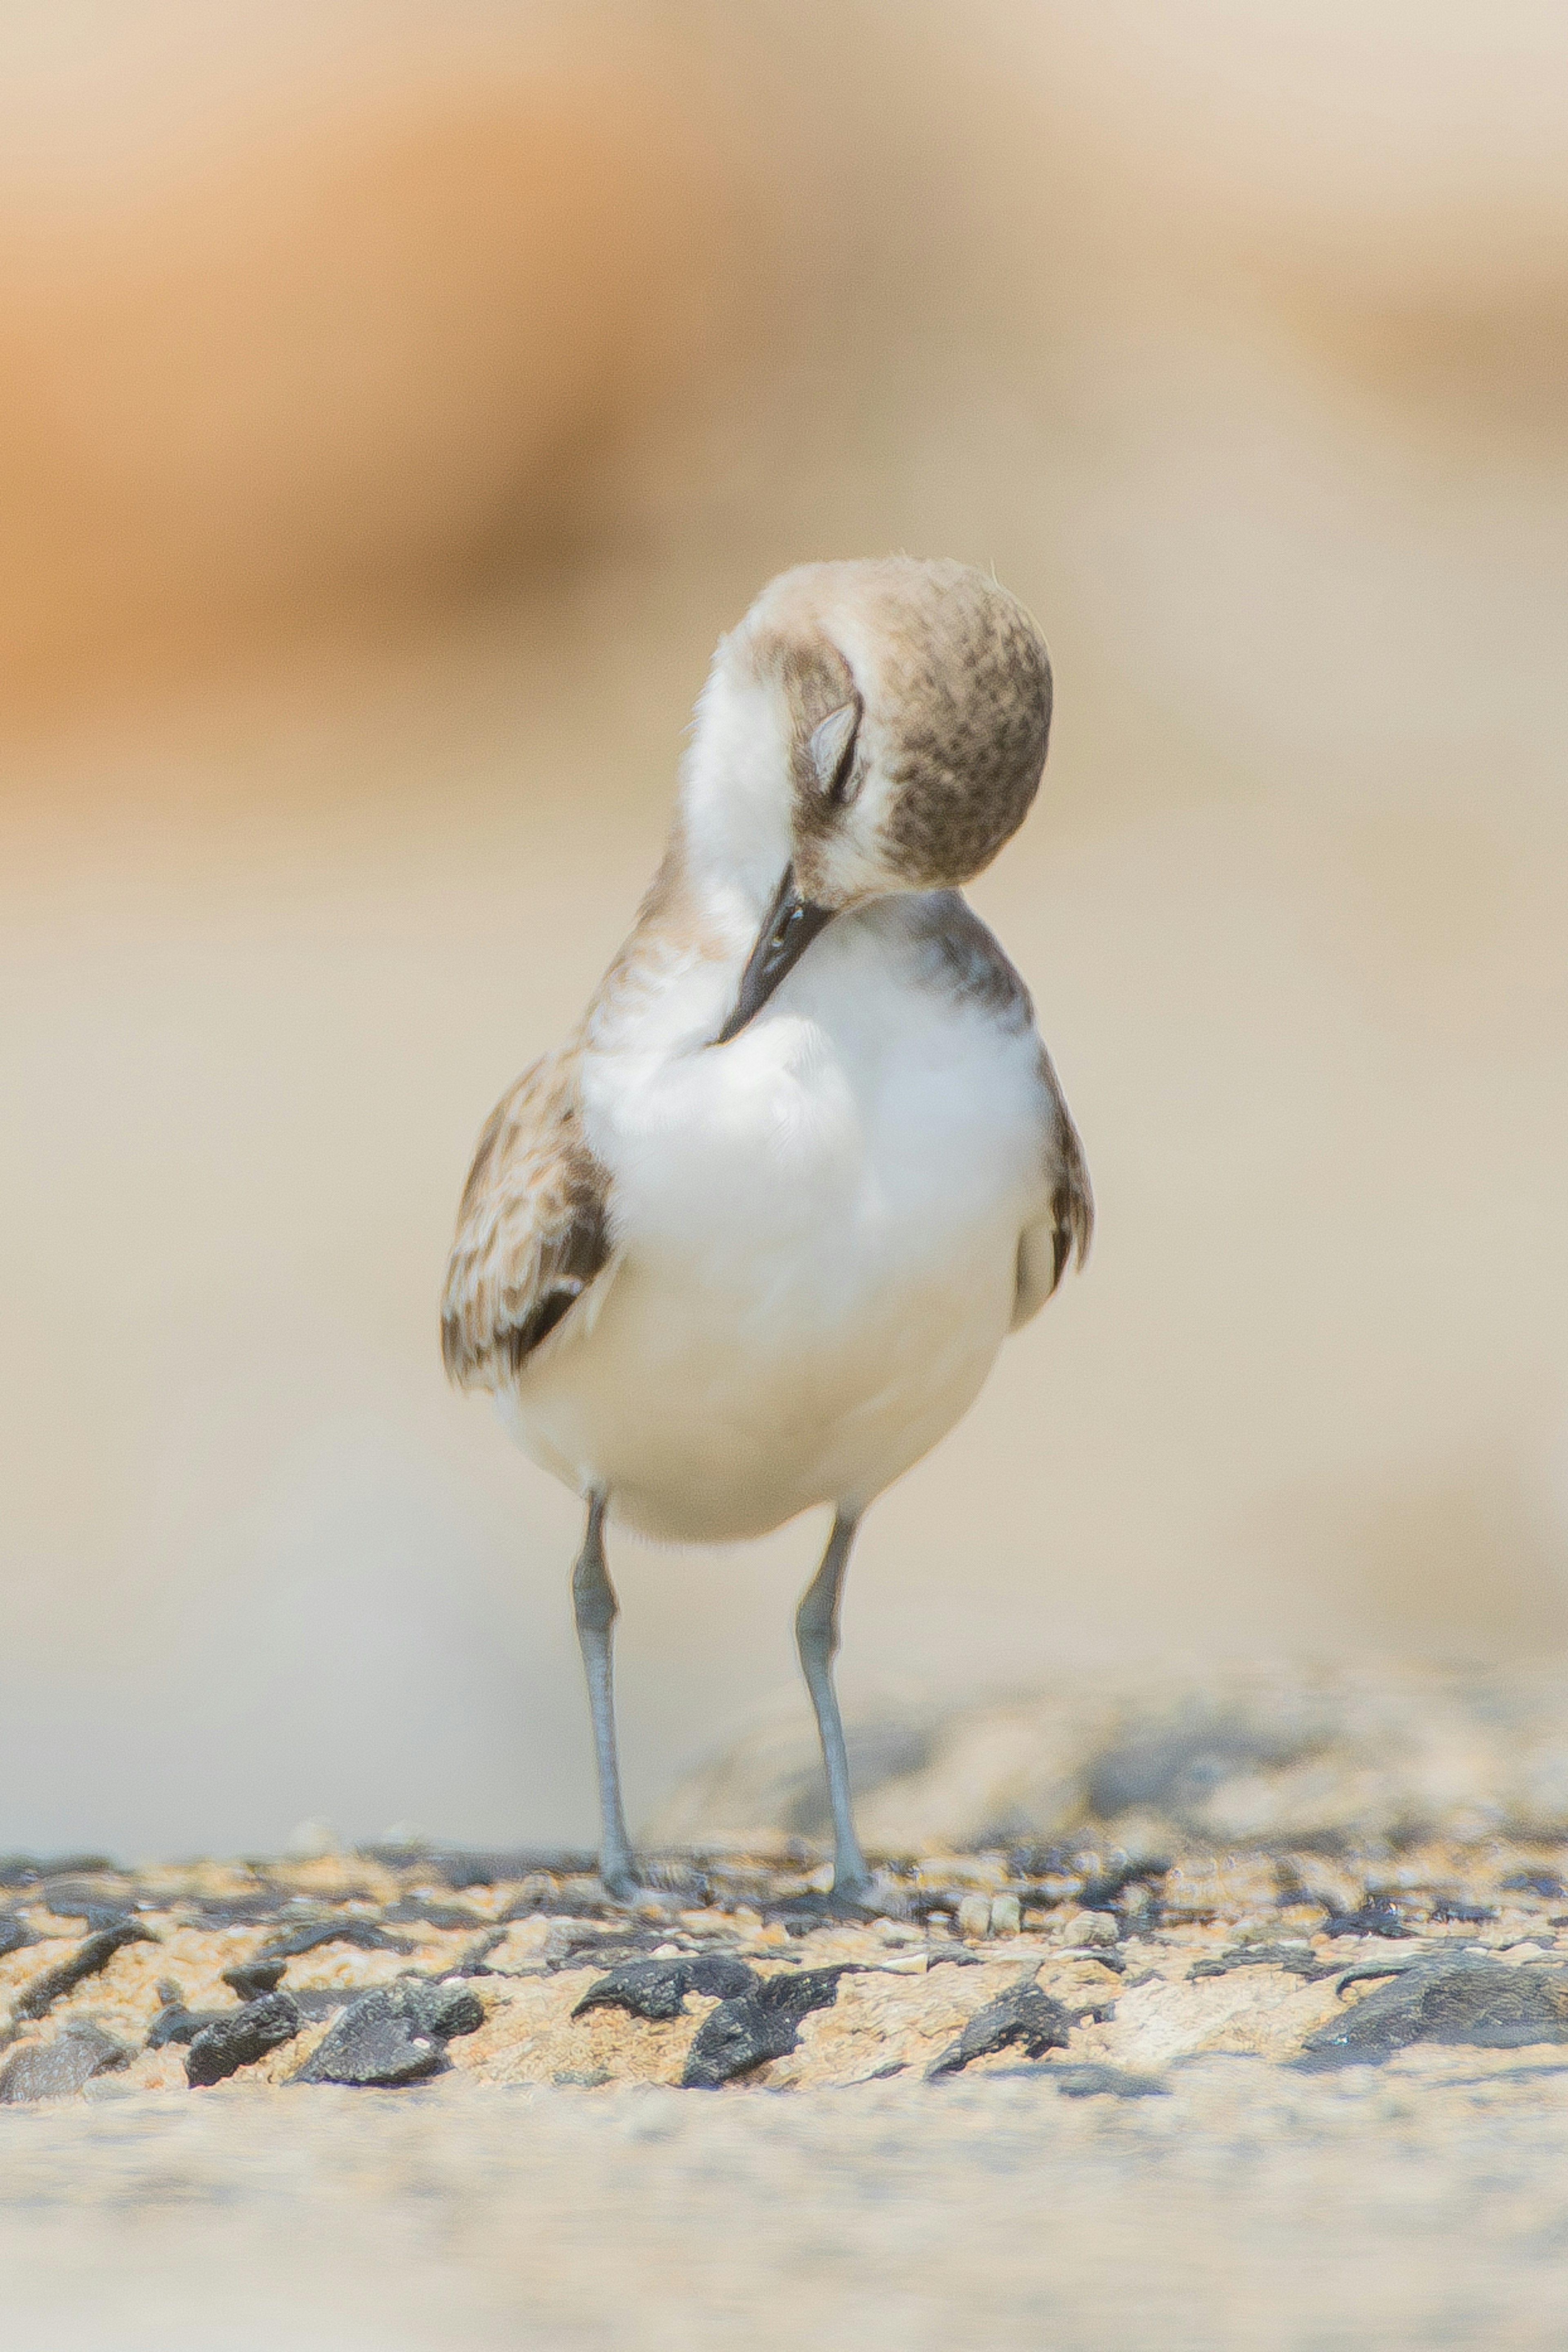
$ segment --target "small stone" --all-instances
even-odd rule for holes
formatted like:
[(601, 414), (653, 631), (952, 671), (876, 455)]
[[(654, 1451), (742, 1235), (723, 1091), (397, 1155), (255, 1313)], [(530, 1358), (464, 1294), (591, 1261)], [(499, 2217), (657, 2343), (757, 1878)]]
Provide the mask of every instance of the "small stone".
[(6, 1957), (40, 1940), (21, 1918), (13, 1914), (0, 1915), (0, 1958)]
[(88, 2020), (73, 2020), (48, 2043), (27, 2042), (14, 2050), (0, 2073), (0, 2103), (13, 2104), (77, 2095), (95, 2075), (127, 2064), (133, 2053)]
[(798, 2046), (798, 2026), (806, 2013), (834, 2005), (844, 1967), (785, 1973), (756, 1982), (754, 1990), (723, 2001), (707, 2017), (694, 2037), (681, 2078), (682, 2087), (716, 2088), (771, 2060), (789, 2054)]
[(1119, 1939), (1119, 1924), (1114, 1915), (1109, 1912), (1085, 1909), (1072, 1916), (1067, 1922), (1065, 1932), (1068, 1943), (1079, 1946), (1108, 1948), (1115, 1945)]
[(990, 1931), (993, 1937), (1016, 1937), (1021, 1930), (1021, 1906), (1017, 1896), (1010, 1895), (1001, 1895), (993, 1898), (990, 1907)]
[(191, 2041), (186, 2062), (187, 2079), (192, 2087), (207, 2087), (227, 2078), (241, 2067), (253, 2064), (298, 2033), (301, 2021), (300, 2008), (287, 1993), (273, 1992), (202, 2027)]
[(976, 1893), (963, 1896), (957, 1909), (957, 1927), (960, 1936), (971, 1940), (984, 1939), (991, 1930), (991, 1899)]
[(1292, 1938), (1270, 1944), (1253, 1944), (1204, 1956), (1194, 1962), (1187, 1973), (1188, 1982), (1215, 1978), (1246, 1967), (1275, 1967), (1311, 1981), (1340, 1974), (1338, 1962), (1321, 1961), (1305, 1939)]
[(148, 2033), (146, 2048), (156, 2049), (174, 2043), (190, 2044), (207, 2027), (228, 2022), (235, 2011), (190, 2011), (180, 1999), (165, 2002), (154, 2019)]
[(975, 2060), (1013, 2045), (1022, 2045), (1028, 2058), (1038, 2059), (1050, 2048), (1068, 2048), (1071, 2020), (1062, 2004), (1033, 1984), (1031, 1969), (1025, 1977), (970, 2019), (959, 2039), (946, 2048), (927, 2071), (928, 2083), (962, 2071)]
[(1100, 2095), (1131, 2098), (1169, 2095), (1167, 2084), (1159, 2076), (1101, 2063), (1087, 2063), (1049, 2066), (1042, 2071), (1042, 2077), (1064, 2095), (1076, 2098)]
[(101, 1971), (118, 1950), (130, 1942), (156, 1940), (148, 1928), (133, 1919), (121, 1918), (113, 1926), (90, 1934), (69, 1958), (35, 1979), (26, 1988), (13, 2012), (17, 2021), (42, 2018), (55, 2001), (89, 1977)]
[(1321, 1932), (1332, 1938), (1357, 1936), (1374, 1936), (1388, 1939), (1407, 1939), (1414, 1932), (1397, 1906), (1384, 1895), (1368, 1893), (1360, 1906), (1347, 1912), (1331, 1911), (1323, 1920)]
[(271, 1938), (249, 1966), (254, 1969), (310, 1952), (332, 1942), (346, 1943), (364, 1950), (386, 1950), (406, 1955), (413, 1948), (406, 1939), (388, 1933), (374, 1922), (353, 1914), (307, 1921), (284, 1935)]
[(249, 2002), (278, 1990), (285, 1972), (287, 1962), (283, 1958), (259, 1958), (250, 1962), (237, 1965), (223, 1972), (222, 1980), (231, 1988), (242, 2002)]
[(445, 2041), (477, 2030), (484, 2019), (483, 2004), (468, 1985), (406, 1978), (365, 1992), (353, 2000), (305, 2063), (289, 2078), (295, 2083), (392, 2087), (441, 2071), (447, 2064)]
[(753, 1991), (759, 1981), (745, 1964), (725, 1954), (660, 1957), (622, 1962), (589, 1987), (571, 2012), (574, 2018), (598, 2007), (617, 2007), (649, 2021), (666, 2021), (686, 2013), (686, 1994), (693, 1991), (725, 2000)]
[[(1395, 1963), (1379, 1967), (1376, 1973), (1393, 1978), (1360, 2001), (1348, 2014), (1309, 2038), (1296, 2064), (1308, 2071), (1380, 2064), (1399, 2050), (1419, 2042), (1506, 2049), (1568, 2041), (1568, 1973), (1560, 1968), (1506, 1965), (1492, 1958), (1442, 1956), (1399, 1968)], [(1340, 1990), (1373, 1971), (1365, 1968), (1342, 1973)]]

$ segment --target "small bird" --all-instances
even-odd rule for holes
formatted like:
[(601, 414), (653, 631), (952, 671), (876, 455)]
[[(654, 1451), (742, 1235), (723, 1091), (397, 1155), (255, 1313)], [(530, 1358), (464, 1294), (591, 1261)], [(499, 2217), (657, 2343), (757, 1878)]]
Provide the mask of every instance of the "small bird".
[(817, 1718), (835, 1832), (835, 1894), (854, 1900), (868, 1891), (833, 1675), (844, 1573), (868, 1506), (954, 1425), (976, 1397), (1005, 1335), (1033, 1317), (1090, 1242), (1094, 1209), (1083, 1153), (1021, 979), (960, 893), (1016, 833), (1036, 795), (1047, 751), (1053, 688), (1046, 645), (1024, 605), (989, 577), (954, 562), (898, 558), (805, 564), (775, 578), (719, 647), (700, 698), (668, 847), (631, 930), (572, 1038), (524, 1072), (484, 1128), (462, 1197), (443, 1300), (443, 1358), (458, 1385), (488, 1389), (523, 1450), (586, 1500), (586, 1533), (572, 1584), (597, 1756), (605, 1888), (624, 1900), (637, 1887), (619, 1786), (612, 1687), (613, 1590), (604, 1552), (606, 1518), (662, 1540), (715, 1542), (759, 1537), (814, 1506), (834, 1511), (827, 1548), (795, 1615), (798, 1654)]

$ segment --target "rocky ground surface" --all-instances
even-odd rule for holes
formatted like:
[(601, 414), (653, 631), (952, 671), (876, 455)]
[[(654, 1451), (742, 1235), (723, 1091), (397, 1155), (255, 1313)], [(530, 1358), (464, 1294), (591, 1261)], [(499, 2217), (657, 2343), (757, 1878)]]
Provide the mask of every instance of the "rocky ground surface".
[(736, 2345), (902, 2352), (977, 2343), (1002, 2352), (1336, 2352), (1560, 2347), (1568, 2276), (1568, 1667), (1554, 1661), (1463, 1674), (1420, 1666), (1121, 1671), (964, 1706), (896, 1698), (856, 1711), (850, 1740), (862, 1825), (882, 1863), (868, 1903), (835, 1903), (822, 1858), (822, 1777), (801, 1701), (760, 1719), (671, 1797), (638, 1903), (608, 1902), (586, 1856), (396, 1846), (280, 1862), (117, 1870), (95, 1856), (0, 1859), (0, 2302), (7, 2352), (445, 2352), (453, 2342), (546, 2352), (729, 2352)]
[(378, 1849), (295, 1863), (115, 1871), (91, 1857), (0, 1861), (0, 2255), (19, 2347), (444, 2345), (572, 2346), (898, 2345), (1255, 2347), (1556, 2345), (1568, 2256), (1568, 1853), (1556, 1839), (1499, 1834), (1215, 1845), (1165, 1822), (1166, 1848), (1109, 1830), (886, 1863), (867, 1906), (836, 1904), (814, 1848), (781, 1836), (756, 1851), (660, 1855), (637, 1905), (607, 1902), (584, 1856)]

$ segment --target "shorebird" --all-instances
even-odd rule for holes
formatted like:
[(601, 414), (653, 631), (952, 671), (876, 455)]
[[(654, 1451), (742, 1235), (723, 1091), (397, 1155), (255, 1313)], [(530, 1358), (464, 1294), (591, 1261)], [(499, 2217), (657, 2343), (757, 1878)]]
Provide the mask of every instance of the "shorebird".
[(1017, 830), (1036, 794), (1046, 755), (1053, 691), (1047, 646), (1023, 604), (987, 576), (955, 562), (895, 559), (806, 564), (774, 579), (718, 649), (700, 700), (668, 850), (630, 932), (572, 1038), (523, 1074), (484, 1128), (462, 1198), (442, 1306), (444, 1361), (458, 1384), (489, 1390), (522, 1449), (585, 1499), (587, 1530), (571, 1580), (597, 1754), (604, 1885), (623, 1899), (637, 1885), (619, 1787), (612, 1686), (615, 1595), (605, 1557), (605, 1518), (661, 1540), (729, 1541), (763, 1535), (816, 1505), (834, 1511), (826, 1551), (796, 1612), (797, 1653), (816, 1715), (832, 1812), (837, 1895), (867, 1891), (833, 1676), (845, 1568), (868, 1506), (952, 1427), (977, 1396), (1005, 1335), (1033, 1317), (1089, 1244), (1094, 1209), (1082, 1151), (1023, 982), (960, 893)]

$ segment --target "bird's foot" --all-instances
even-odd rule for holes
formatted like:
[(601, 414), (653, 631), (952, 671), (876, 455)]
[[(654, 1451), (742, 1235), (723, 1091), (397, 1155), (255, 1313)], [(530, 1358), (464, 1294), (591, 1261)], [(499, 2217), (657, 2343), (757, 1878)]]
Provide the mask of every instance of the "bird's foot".
[(613, 1901), (630, 1904), (637, 1900), (644, 1891), (630, 1850), (607, 1846), (601, 1852), (599, 1874), (606, 1896)]

